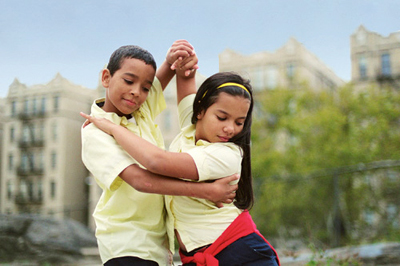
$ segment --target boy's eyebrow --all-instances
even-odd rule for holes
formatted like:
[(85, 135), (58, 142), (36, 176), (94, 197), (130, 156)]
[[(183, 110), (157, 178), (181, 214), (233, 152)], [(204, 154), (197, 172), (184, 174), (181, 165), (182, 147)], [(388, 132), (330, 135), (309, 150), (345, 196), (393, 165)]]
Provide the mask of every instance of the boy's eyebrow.
[[(133, 78), (138, 78), (138, 76), (132, 73), (126, 72), (128, 73), (124, 73), (124, 74), (129, 76)], [(145, 81), (151, 85), (153, 85), (153, 82), (149, 80), (147, 80)]]
[(132, 73), (127, 72), (123, 74), (130, 76), (134, 78), (138, 78), (138, 76)]

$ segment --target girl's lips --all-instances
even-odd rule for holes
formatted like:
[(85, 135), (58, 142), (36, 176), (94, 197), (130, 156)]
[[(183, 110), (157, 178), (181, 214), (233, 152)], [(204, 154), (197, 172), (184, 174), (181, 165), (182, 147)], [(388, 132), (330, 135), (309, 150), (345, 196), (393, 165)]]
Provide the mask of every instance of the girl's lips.
[(221, 141), (224, 142), (228, 142), (229, 140), (229, 138), (227, 137), (218, 136)]

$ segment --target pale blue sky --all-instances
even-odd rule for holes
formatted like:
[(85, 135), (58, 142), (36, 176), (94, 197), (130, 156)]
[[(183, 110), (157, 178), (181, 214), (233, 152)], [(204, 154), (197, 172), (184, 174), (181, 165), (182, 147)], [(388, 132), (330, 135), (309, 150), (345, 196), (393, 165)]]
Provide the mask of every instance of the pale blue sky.
[(249, 0), (203, 0), (199, 1), (157, 0), (152, 1), (136, 0), (70, 0), (66, 1), (44, 0), (0, 0), (0, 97), (5, 97), (9, 87), (15, 78), (28, 86), (48, 83), (58, 73), (76, 84), (91, 88), (97, 87), (99, 72), (107, 62), (111, 53), (120, 46), (128, 44), (137, 44), (149, 50), (155, 56), (158, 66), (163, 60), (167, 50), (175, 39), (187, 39), (194, 45), (200, 60), (200, 73), (208, 76), (218, 71), (218, 54), (227, 48), (246, 54), (264, 51), (274, 51), (286, 43), (290, 37), (294, 37), (319, 58), (339, 76), (346, 81), (350, 80), (350, 54), (349, 37), (361, 25), (384, 36), (400, 30), (400, 0)]

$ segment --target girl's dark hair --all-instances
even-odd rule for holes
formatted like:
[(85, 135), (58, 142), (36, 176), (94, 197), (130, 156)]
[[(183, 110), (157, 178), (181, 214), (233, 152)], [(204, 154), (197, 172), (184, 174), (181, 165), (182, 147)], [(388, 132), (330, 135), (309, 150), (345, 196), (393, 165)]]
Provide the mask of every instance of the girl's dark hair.
[[(233, 72), (220, 72), (211, 76), (204, 81), (200, 87), (196, 95), (193, 106), (192, 124), (196, 124), (198, 115), (203, 111), (205, 112), (210, 106), (216, 102), (218, 95), (222, 92), (235, 96), (241, 96), (250, 100), (250, 106), (244, 123), (243, 130), (229, 141), (231, 141), (241, 147), (244, 153), (242, 161), (241, 174), (234, 204), (241, 209), (251, 209), (254, 203), (254, 197), (252, 185), (251, 162), (250, 142), (253, 104), (252, 88), (249, 81), (244, 79), (239, 75)], [(240, 84), (246, 87), (247, 91), (237, 86), (228, 86), (217, 89), (220, 85), (229, 82), (231, 82)]]
[(148, 65), (151, 65), (154, 69), (155, 71), (157, 68), (156, 63), (151, 53), (144, 49), (138, 46), (132, 45), (125, 45), (127, 46), (122, 46), (113, 52), (110, 58), (108, 63), (107, 68), (110, 72), (110, 75), (113, 76), (116, 71), (119, 70), (124, 59), (131, 58), (142, 60), (144, 62)]

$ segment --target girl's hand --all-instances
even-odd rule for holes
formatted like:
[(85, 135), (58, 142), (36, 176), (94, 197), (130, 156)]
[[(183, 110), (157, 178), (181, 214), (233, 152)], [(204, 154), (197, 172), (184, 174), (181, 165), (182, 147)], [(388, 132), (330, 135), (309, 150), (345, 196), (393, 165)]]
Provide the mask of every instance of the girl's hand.
[(198, 68), (198, 59), (193, 47), (188, 41), (184, 40), (176, 40), (173, 44), (169, 49), (166, 56), (166, 60), (170, 65), (171, 70), (182, 69), (187, 77)]
[(104, 118), (99, 118), (93, 117), (82, 112), (80, 112), (80, 115), (85, 118), (87, 119), (84, 124), (83, 127), (87, 126), (88, 124), (92, 123), (101, 130), (110, 135), (114, 135), (112, 133), (113, 128), (117, 127), (119, 126)]
[(199, 69), (198, 63), (198, 59), (196, 54), (194, 52), (194, 54), (184, 59), (178, 59), (170, 68), (175, 70), (177, 75), (179, 75), (183, 77), (189, 77), (195, 70)]

